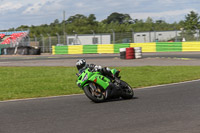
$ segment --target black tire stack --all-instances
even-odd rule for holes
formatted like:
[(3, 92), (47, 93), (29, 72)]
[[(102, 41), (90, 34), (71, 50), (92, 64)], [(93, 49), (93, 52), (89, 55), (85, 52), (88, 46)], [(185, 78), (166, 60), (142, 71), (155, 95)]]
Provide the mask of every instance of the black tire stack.
[(126, 59), (126, 48), (120, 48), (120, 59)]

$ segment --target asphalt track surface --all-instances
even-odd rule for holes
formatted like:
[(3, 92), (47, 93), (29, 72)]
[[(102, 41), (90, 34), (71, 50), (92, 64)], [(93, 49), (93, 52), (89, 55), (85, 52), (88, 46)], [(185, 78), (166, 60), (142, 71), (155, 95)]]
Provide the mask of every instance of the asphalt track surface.
[[(130, 100), (116, 100), (98, 104), (93, 103), (84, 95), (65, 96), (57, 97), (32, 99), (0, 102), (0, 133), (103, 133), (148, 133), (199, 133), (200, 131), (200, 84), (200, 80), (190, 82), (139, 89), (135, 90), (135, 97)], [(53, 56), (49, 55), (35, 56), (0, 56), (0, 66), (73, 66), (77, 59), (84, 57), (90, 62), (102, 65), (113, 66), (128, 66), (161, 65), (200, 65), (200, 53), (196, 52), (192, 53), (180, 53), (153, 53), (143, 54), (144, 59), (132, 60), (120, 60), (117, 54), (83, 55)]]
[(10, 55), (4, 56), (0, 56), (0, 66), (74, 66), (77, 60), (82, 58), (86, 59), (88, 63), (93, 63), (99, 65), (112, 67), (119, 66), (170, 66), (184, 66), (191, 65), (195, 66), (200, 65), (200, 52), (168, 52), (163, 53), (143, 53), (143, 58), (141, 59), (129, 60), (123, 60), (119, 58), (119, 54), (92, 54), (72, 55), (53, 55), (27, 56), (8, 56)]
[(200, 133), (200, 88), (199, 90), (200, 81), (192, 81), (194, 82), (183, 83), (163, 86), (153, 87), (135, 90), (135, 95), (136, 97), (130, 100), (116, 100), (104, 103), (97, 104), (92, 102), (84, 95), (65, 96), (50, 98), (42, 98), (29, 100), (0, 102), (0, 133), (148, 133)]
[[(114, 58), (118, 58), (119, 56), (119, 54), (91, 54), (73, 55), (55, 55), (51, 56), (50, 54), (46, 54), (46, 55), (39, 56), (29, 55), (30, 56), (10, 55), (0, 56), (0, 61), (18, 61), (35, 60), (53, 60), (70, 59), (81, 59), (79, 58), (84, 57), (86, 59), (99, 59)], [(143, 53), (143, 58), (162, 58), (181, 58), (196, 59), (200, 59), (200, 52), (157, 52), (153, 53)]]

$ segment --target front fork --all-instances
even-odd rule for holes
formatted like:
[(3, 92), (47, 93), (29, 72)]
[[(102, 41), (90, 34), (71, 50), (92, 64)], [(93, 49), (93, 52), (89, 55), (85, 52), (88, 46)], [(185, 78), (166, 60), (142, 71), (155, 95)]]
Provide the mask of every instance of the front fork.
[(91, 91), (97, 91), (97, 90), (96, 86), (92, 83), (89, 83), (89, 87), (93, 90)]
[(88, 84), (89, 86), (92, 90), (92, 95), (100, 96), (103, 95), (107, 98), (107, 94), (104, 93), (102, 89), (95, 87), (97, 86), (93, 83), (90, 83)]

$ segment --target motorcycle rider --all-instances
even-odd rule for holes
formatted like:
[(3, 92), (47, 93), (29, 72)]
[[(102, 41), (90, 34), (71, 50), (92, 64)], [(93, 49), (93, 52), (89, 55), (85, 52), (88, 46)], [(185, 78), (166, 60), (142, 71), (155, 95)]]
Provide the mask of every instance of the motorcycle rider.
[(76, 66), (80, 74), (81, 73), (87, 68), (91, 68), (89, 69), (96, 71), (97, 73), (97, 71), (101, 73), (103, 75), (111, 79), (111, 81), (114, 77), (111, 72), (110, 68), (106, 67), (103, 67), (103, 68), (100, 66), (93, 64), (87, 64), (85, 59), (80, 59), (76, 62)]
[[(106, 67), (103, 67), (103, 68), (100, 66), (98, 66), (94, 64), (87, 64), (85, 59), (80, 59), (76, 62), (76, 66), (80, 74), (85, 70), (85, 69), (90, 68), (90, 70), (96, 71), (97, 73), (97, 71), (101, 73), (103, 75), (107, 77), (112, 81), (112, 79), (113, 81), (115, 77), (114, 76), (111, 72), (110, 68)], [(117, 92), (117, 88), (115, 88), (113, 83), (111, 82), (110, 83), (106, 90), (107, 90), (108, 96), (107, 94), (107, 98), (111, 98), (111, 96), (113, 97), (115, 96)]]

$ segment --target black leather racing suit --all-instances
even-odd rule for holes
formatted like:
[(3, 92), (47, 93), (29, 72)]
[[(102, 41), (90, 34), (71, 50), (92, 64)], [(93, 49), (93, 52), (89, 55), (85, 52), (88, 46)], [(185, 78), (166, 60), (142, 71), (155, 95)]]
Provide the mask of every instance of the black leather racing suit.
[(112, 72), (111, 74), (110, 68), (106, 67), (102, 67), (94, 64), (87, 64), (86, 67), (83, 68), (79, 70), (79, 73), (82, 73), (86, 68), (90, 68), (92, 70), (100, 72), (101, 74), (107, 77), (112, 79), (113, 77)]

